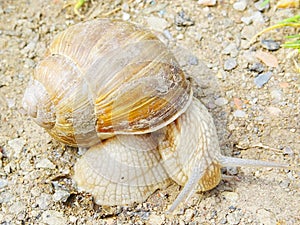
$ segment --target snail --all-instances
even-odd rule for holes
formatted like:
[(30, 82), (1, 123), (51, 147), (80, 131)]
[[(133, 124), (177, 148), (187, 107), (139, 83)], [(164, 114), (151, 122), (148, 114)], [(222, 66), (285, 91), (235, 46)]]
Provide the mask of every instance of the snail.
[(25, 92), (22, 104), (28, 115), (55, 139), (70, 146), (89, 148), (87, 152), (76, 163), (73, 177), (79, 188), (92, 194), (97, 204), (106, 205), (122, 205), (145, 201), (157, 189), (166, 187), (172, 180), (184, 187), (168, 211), (173, 212), (181, 202), (185, 201), (196, 191), (207, 191), (218, 185), (221, 179), (221, 168), (228, 166), (263, 166), (288, 168), (288, 165), (254, 160), (228, 157), (221, 154), (215, 126), (211, 116), (203, 104), (193, 96), (191, 85), (170, 50), (151, 32), (127, 22), (105, 19), (96, 19), (71, 26), (65, 31), (57, 35), (49, 47), (43, 60), (39, 62), (35, 69), (34, 75)]

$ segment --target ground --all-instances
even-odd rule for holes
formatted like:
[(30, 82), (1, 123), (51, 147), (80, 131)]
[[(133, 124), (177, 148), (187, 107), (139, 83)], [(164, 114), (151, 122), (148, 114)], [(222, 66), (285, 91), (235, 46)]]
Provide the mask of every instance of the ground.
[[(239, 169), (229, 168), (224, 171), (224, 175), (230, 175), (234, 178), (223, 180), (217, 188), (203, 194), (197, 192), (186, 204), (181, 206), (172, 216), (164, 213), (179, 193), (180, 187), (174, 183), (166, 189), (157, 191), (144, 203), (126, 207), (107, 207), (95, 205), (92, 196), (87, 193), (78, 191), (72, 177), (74, 164), (80, 156), (80, 152), (75, 148), (63, 146), (54, 140), (41, 128), (21, 113), (21, 100), (36, 63), (42, 58), (51, 39), (69, 26), (84, 20), (101, 17), (117, 18), (130, 21), (146, 27), (159, 35), (172, 49), (193, 85), (195, 96), (202, 100), (214, 117), (223, 154), (238, 157), (281, 162), (299, 166), (300, 142), (300, 119), (299, 114), (300, 100), (300, 76), (296, 72), (293, 60), (298, 60), (289, 49), (265, 47), (262, 40), (271, 40), (271, 45), (282, 42), (285, 35), (296, 31), (292, 29), (280, 29), (263, 35), (251, 43), (250, 39), (260, 30), (281, 20), (297, 13), (296, 9), (274, 9), (274, 4), (265, 9), (259, 9), (259, 4), (245, 1), (221, 1), (210, 7), (204, 6), (196, 1), (153, 1), (131, 0), (128, 4), (120, 0), (110, 5), (95, 0), (86, 2), (79, 11), (84, 17), (80, 17), (74, 13), (72, 6), (63, 7), (69, 3), (61, 0), (39, 0), (35, 1), (21, 0), (0, 0), (0, 50), (1, 54), (0, 79), (1, 134), (0, 139), (0, 224), (284, 224), (288, 225), (300, 224), (300, 172), (280, 169), (243, 168)], [(261, 51), (271, 54), (261, 60), (255, 55)], [(265, 60), (274, 57), (270, 64)]]

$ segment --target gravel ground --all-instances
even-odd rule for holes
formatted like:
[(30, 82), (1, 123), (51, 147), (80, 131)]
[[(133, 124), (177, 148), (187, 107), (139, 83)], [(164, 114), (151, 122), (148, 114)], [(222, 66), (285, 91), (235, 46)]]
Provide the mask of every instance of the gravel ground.
[(128, 207), (107, 207), (95, 205), (89, 193), (79, 192), (71, 178), (74, 164), (81, 154), (77, 149), (64, 146), (52, 139), (46, 132), (20, 113), (22, 96), (36, 63), (42, 58), (47, 46), (55, 34), (80, 21), (97, 17), (106, 17), (117, 18), (137, 23), (156, 31), (176, 54), (180, 63), (192, 81), (195, 95), (202, 100), (211, 112), (215, 120), (223, 154), (238, 157), (269, 160), (299, 165), (300, 143), (300, 119), (299, 114), (300, 100), (300, 77), (295, 71), (292, 59), (288, 57), (293, 51), (277, 47), (285, 35), (294, 30), (283, 29), (268, 33), (259, 38), (251, 45), (249, 41), (255, 33), (264, 28), (296, 13), (295, 9), (260, 8), (260, 4), (244, 0), (236, 1), (220, 1), (211, 7), (203, 6), (200, 1), (147, 1), (137, 0), (124, 3), (120, 0), (110, 5), (97, 1), (89, 1), (80, 9), (85, 18), (75, 15), (71, 6), (63, 8), (68, 3), (61, 0), (1, 0), (0, 5), (0, 49), (1, 53), (0, 80), (1, 133), (0, 138), (0, 224), (7, 224), (256, 224), (300, 224), (300, 172), (279, 169), (229, 168), (223, 172), (235, 178), (222, 181), (217, 188), (203, 194), (197, 193), (173, 215), (163, 214), (179, 193), (180, 187), (174, 184), (164, 190), (157, 191), (146, 202)]

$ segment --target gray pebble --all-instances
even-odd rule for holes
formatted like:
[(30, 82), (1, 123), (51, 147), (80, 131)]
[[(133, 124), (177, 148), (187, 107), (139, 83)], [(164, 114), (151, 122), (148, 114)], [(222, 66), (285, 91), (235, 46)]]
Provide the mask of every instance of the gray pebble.
[(272, 75), (272, 72), (267, 72), (262, 74), (261, 74), (254, 78), (254, 82), (258, 88), (261, 88), (268, 82)]
[(227, 215), (226, 219), (227, 217), (227, 220), (228, 224), (235, 225), (239, 224), (241, 219), (241, 214), (237, 211), (235, 211)]
[(68, 198), (70, 195), (70, 193), (68, 191), (64, 190), (56, 190), (53, 196), (53, 200), (56, 202), (66, 202)]
[(285, 155), (294, 156), (294, 152), (290, 146), (286, 146), (285, 148), (284, 146), (283, 153)]
[(234, 110), (233, 116), (236, 117), (240, 118), (244, 118), (246, 115), (245, 111), (241, 110), (236, 110), (235, 112)]
[(222, 54), (228, 54), (226, 55), (230, 54), (230, 56), (234, 58), (235, 57), (238, 55), (238, 49), (236, 44), (235, 43), (231, 43), (225, 47), (222, 52)]
[(264, 71), (264, 67), (262, 63), (256, 62), (254, 63), (253, 64), (249, 66), (249, 70), (255, 72), (260, 73)]
[(271, 51), (275, 51), (279, 49), (280, 47), (280, 43), (273, 40), (262, 40), (261, 42), (263, 47)]
[(21, 138), (15, 138), (17, 139), (13, 139), (8, 141), (8, 145), (13, 149), (14, 153), (14, 155), (13, 153), (14, 157), (18, 157), (19, 156), (22, 149), (25, 144), (25, 140)]
[(176, 15), (175, 20), (175, 25), (177, 26), (181, 26), (179, 27), (184, 26), (182, 27), (190, 26), (194, 25), (195, 22), (189, 18), (183, 10), (182, 10)]
[(252, 17), (253, 16), (248, 16), (250, 17), (241, 17), (241, 20), (244, 24), (249, 25), (253, 22)]
[(18, 214), (24, 210), (26, 209), (26, 204), (22, 202), (18, 201), (16, 202), (14, 202), (9, 209), (9, 212), (14, 214)]
[(37, 197), (36, 199), (36, 203), (39, 207), (39, 208), (43, 210), (48, 209), (50, 204), (51, 204), (52, 200), (52, 196), (50, 194), (42, 193), (41, 196)]
[[(256, 23), (265, 23), (265, 20), (262, 13), (258, 11), (257, 11), (253, 13), (251, 17), (253, 22)], [(256, 29), (255, 32), (257, 32)]]
[(246, 9), (247, 5), (247, 0), (240, 0), (238, 1), (233, 4), (233, 8), (238, 11), (244, 11)]
[(0, 179), (0, 189), (2, 189), (6, 187), (7, 187), (8, 183), (9, 182), (5, 179)]
[(155, 31), (163, 32), (168, 26), (168, 22), (164, 19), (159, 17), (153, 16), (149, 16), (151, 17), (147, 17), (146, 19), (148, 26), (153, 30), (157, 30)]
[(193, 55), (190, 55), (188, 58), (188, 63), (191, 65), (198, 65), (199, 62), (197, 57)]
[(220, 97), (222, 98), (218, 98), (215, 100), (215, 104), (218, 106), (223, 106), (227, 104), (228, 104), (228, 100), (226, 98)]
[(255, 8), (260, 11), (265, 11), (263, 10), (269, 9), (270, 6), (268, 2), (268, 4), (264, 4), (264, 0), (260, 0), (254, 4)]
[(224, 70), (230, 71), (230, 70), (234, 69), (237, 65), (236, 59), (232, 58), (230, 58), (226, 60), (224, 64)]
[(63, 225), (67, 224), (67, 221), (63, 214), (63, 213), (53, 210), (49, 210), (44, 212), (43, 211), (42, 218), (42, 222), (49, 225)]
[(55, 169), (55, 166), (49, 159), (45, 158), (43, 159), (42, 159), (37, 162), (35, 167), (38, 168), (51, 169)]
[(193, 219), (194, 214), (194, 210), (190, 209), (187, 209), (185, 212), (184, 219), (186, 222), (191, 221), (192, 217)]

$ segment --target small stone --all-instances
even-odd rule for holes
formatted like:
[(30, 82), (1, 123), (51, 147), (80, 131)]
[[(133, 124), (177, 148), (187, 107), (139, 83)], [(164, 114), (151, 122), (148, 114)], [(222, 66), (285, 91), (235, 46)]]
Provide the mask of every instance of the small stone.
[(176, 38), (176, 39), (181, 40), (184, 38), (184, 35), (181, 33), (177, 35)]
[(8, 141), (8, 145), (13, 149), (14, 153), (14, 155), (13, 153), (14, 157), (18, 157), (19, 156), (21, 151), (25, 144), (25, 140), (22, 138), (15, 138), (17, 139), (10, 140)]
[(153, 214), (152, 213), (149, 217), (149, 224), (152, 225), (163, 224), (164, 220), (165, 219), (161, 216)]
[(238, 55), (238, 49), (236, 44), (235, 43), (231, 43), (225, 47), (222, 52), (222, 54), (223, 54), (229, 55), (230, 53), (230, 56), (234, 58), (235, 57)]
[(247, 115), (246, 114), (243, 110), (238, 110), (234, 111), (233, 115), (234, 117), (243, 118)]
[[(264, 17), (262, 13), (258, 11), (257, 11), (253, 13), (251, 17), (252, 17), (252, 21), (255, 23), (259, 23), (264, 24), (265, 22), (265, 21)], [(254, 31), (256, 32), (255, 28)]]
[(237, 193), (229, 191), (225, 191), (221, 194), (225, 197), (226, 200), (231, 201), (233, 202), (238, 200), (239, 199), (239, 195)]
[(7, 187), (8, 183), (9, 182), (5, 179), (0, 179), (0, 189), (2, 189), (6, 187)]
[(130, 14), (129, 14), (125, 12), (123, 12), (122, 19), (124, 21), (128, 21), (130, 18)]
[(155, 31), (163, 32), (168, 26), (168, 22), (164, 19), (159, 17), (153, 16), (149, 16), (151, 17), (147, 17), (146, 19), (148, 26), (153, 30), (157, 30)]
[(193, 219), (194, 214), (194, 210), (190, 209), (187, 209), (185, 212), (184, 220), (187, 221), (185, 222), (191, 221), (192, 217)]
[(63, 213), (53, 210), (49, 210), (44, 212), (43, 211), (42, 218), (42, 222), (49, 225), (63, 225), (67, 224), (67, 221), (63, 214)]
[(254, 63), (249, 66), (249, 70), (255, 72), (260, 73), (264, 71), (264, 67), (262, 63), (256, 62)]
[(70, 195), (71, 194), (67, 191), (63, 190), (56, 190), (53, 196), (53, 200), (56, 202), (66, 202), (68, 198)]
[(274, 89), (273, 91), (272, 89), (270, 93), (273, 100), (273, 102), (277, 103), (281, 101), (282, 101), (283, 97), (283, 95), (282, 91), (278, 89)]
[(283, 153), (285, 155), (294, 156), (294, 152), (290, 146), (286, 146), (285, 148), (284, 146)]
[(237, 167), (227, 167), (227, 173), (230, 175), (237, 175), (238, 174), (238, 170)]
[(278, 222), (276, 218), (277, 218), (275, 214), (271, 211), (261, 208), (256, 211), (256, 215), (259, 223), (261, 224), (268, 225), (273, 225), (277, 223)]
[(70, 222), (75, 224), (78, 219), (77, 217), (71, 215), (70, 217), (69, 215), (69, 218)]
[(185, 27), (194, 25), (195, 22), (192, 20), (191, 19), (191, 18), (186, 15), (185, 11), (181, 10), (175, 17), (175, 25), (181, 27)]
[(240, 215), (239, 211), (235, 211), (233, 212), (228, 214), (226, 218), (227, 218), (227, 220), (228, 224), (235, 225), (239, 224), (241, 219), (241, 213)]
[(254, 78), (254, 82), (258, 88), (262, 88), (270, 79), (272, 75), (272, 72), (267, 72), (262, 74), (261, 74)]
[(38, 161), (40, 162), (37, 162), (35, 167), (38, 168), (51, 169), (55, 169), (55, 166), (49, 159), (45, 158), (40, 160)]
[(216, 5), (217, 1), (215, 0), (198, 0), (198, 4), (206, 6), (212, 6)]
[(269, 9), (270, 6), (269, 3), (265, 4), (265, 2), (264, 4), (265, 0), (260, 0), (254, 4), (255, 8), (260, 11), (265, 11), (263, 10)]
[(234, 124), (230, 124), (228, 127), (229, 130), (232, 131), (236, 129), (235, 125)]
[(248, 16), (250, 17), (241, 17), (241, 20), (244, 24), (249, 25), (253, 22), (252, 17), (253, 16)]
[(261, 42), (263, 47), (271, 51), (275, 51), (279, 49), (280, 47), (280, 43), (273, 40), (262, 40)]
[(22, 202), (18, 201), (16, 203), (15, 201), (9, 209), (9, 212), (14, 214), (18, 214), (22, 212), (22, 211), (26, 209), (26, 204)]
[(247, 5), (247, 0), (239, 0), (239, 1), (234, 3), (233, 6), (234, 9), (238, 11), (244, 11), (246, 9)]
[(43, 210), (48, 209), (48, 208), (52, 201), (52, 196), (50, 194), (42, 193), (41, 196), (37, 197), (36, 199), (36, 203), (39, 207), (39, 208)]
[(232, 58), (230, 58), (226, 60), (224, 64), (224, 70), (229, 71), (235, 68), (236, 68), (237, 64), (236, 59)]
[(228, 100), (226, 98), (220, 97), (222, 98), (218, 98), (215, 100), (215, 104), (218, 106), (223, 106), (227, 104), (228, 104)]
[(268, 112), (270, 115), (279, 116), (281, 113), (282, 115), (282, 112), (279, 108), (271, 106), (270, 106), (266, 108)]
[(197, 57), (193, 55), (190, 55), (188, 58), (188, 63), (191, 65), (198, 65), (199, 62)]

